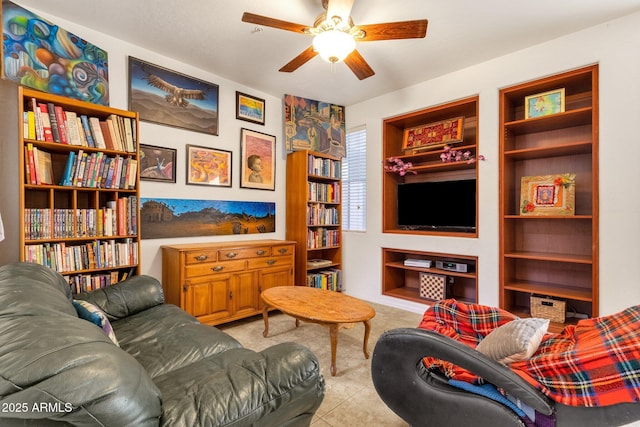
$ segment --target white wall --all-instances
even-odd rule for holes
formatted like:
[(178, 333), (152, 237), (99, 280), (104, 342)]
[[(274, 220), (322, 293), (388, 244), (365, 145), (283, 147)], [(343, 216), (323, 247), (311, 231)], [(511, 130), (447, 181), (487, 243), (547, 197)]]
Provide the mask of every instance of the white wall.
[[(600, 243), (600, 314), (608, 314), (640, 302), (640, 288), (635, 267), (640, 259), (640, 200), (637, 189), (640, 178), (640, 142), (634, 128), (640, 117), (639, 89), (640, 69), (640, 38), (637, 29), (640, 25), (640, 13), (477, 65), (348, 107), (346, 113), (348, 127), (365, 125), (367, 129), (368, 216), (366, 233), (345, 233), (345, 257), (344, 278), (350, 294), (372, 301), (420, 312), (424, 310), (423, 305), (381, 295), (381, 247), (403, 248), (478, 256), (479, 303), (497, 305), (499, 301), (498, 286), (499, 243), (498, 200), (499, 169), (498, 154), (498, 92), (500, 88), (594, 63), (600, 63)], [(479, 120), (479, 153), (484, 154), (488, 160), (479, 163), (479, 235), (478, 239), (383, 234), (381, 205), (382, 122), (385, 118), (466, 97), (480, 95)]]
[[(418, 85), (347, 107), (347, 128), (367, 125), (368, 216), (366, 233), (344, 233), (344, 277), (348, 293), (368, 300), (421, 313), (426, 306), (381, 295), (381, 247), (390, 247), (473, 255), (478, 256), (479, 302), (496, 305), (498, 300), (498, 92), (500, 88), (594, 63), (600, 63), (600, 313), (608, 314), (640, 302), (640, 290), (634, 267), (640, 259), (640, 198), (636, 189), (640, 180), (640, 143), (634, 131), (640, 116), (640, 60), (639, 13), (422, 83)], [(141, 183), (142, 197), (264, 201), (276, 203), (277, 224), (275, 233), (240, 236), (214, 236), (142, 241), (142, 272), (161, 278), (161, 260), (160, 245), (172, 243), (263, 238), (285, 238), (285, 156), (282, 131), (282, 100), (190, 66), (62, 19), (42, 13), (47, 18), (109, 51), (111, 106), (126, 109), (128, 92), (127, 56), (131, 56), (220, 85), (219, 137), (142, 122), (140, 126), (141, 143), (178, 148), (177, 184), (168, 184), (145, 181)], [(381, 207), (382, 119), (469, 96), (480, 95), (479, 124), (479, 152), (487, 156), (487, 161), (479, 162), (479, 235), (477, 239), (383, 234)], [(239, 189), (239, 139), (241, 126), (277, 136), (276, 192)], [(233, 188), (185, 186), (185, 161), (184, 146), (188, 143), (233, 151)], [(266, 127), (235, 120), (235, 90), (253, 94), (266, 100)]]
[[(282, 99), (219, 77), (214, 74), (174, 60), (57, 17), (46, 14), (34, 9), (33, 11), (98, 46), (108, 52), (109, 70), (110, 107), (128, 109), (128, 57), (130, 56), (209, 82), (219, 85), (219, 127), (218, 136), (209, 135), (140, 121), (140, 143), (177, 149), (176, 184), (141, 181), (141, 197), (189, 199), (276, 202), (276, 229), (275, 233), (253, 234), (238, 236), (209, 236), (193, 238), (150, 239), (142, 240), (142, 273), (151, 275), (160, 279), (162, 271), (160, 246), (164, 244), (233, 240), (243, 240), (268, 238), (281, 239), (285, 238), (285, 177), (286, 155), (282, 130)], [(242, 127), (276, 136), (276, 191), (240, 189), (240, 131)], [(198, 145), (232, 151), (232, 188), (185, 185), (186, 164), (185, 144)], [(265, 99), (265, 126), (235, 119), (235, 96), (236, 90)]]

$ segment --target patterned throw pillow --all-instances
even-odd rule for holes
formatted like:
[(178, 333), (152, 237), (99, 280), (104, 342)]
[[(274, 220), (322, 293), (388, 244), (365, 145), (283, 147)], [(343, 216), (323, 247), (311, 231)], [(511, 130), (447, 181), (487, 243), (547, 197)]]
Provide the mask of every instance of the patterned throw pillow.
[(505, 364), (509, 364), (514, 362), (528, 359), (535, 353), (539, 346), (544, 335), (547, 331), (549, 323), (549, 319), (533, 318), (525, 318), (511, 321), (495, 329), (490, 333), (477, 345), (476, 349), (490, 358), (498, 362)]
[(92, 323), (102, 328), (106, 335), (112, 340), (115, 345), (120, 346), (112, 327), (105, 313), (96, 306), (95, 305), (83, 300), (73, 300), (73, 304), (79, 317)]

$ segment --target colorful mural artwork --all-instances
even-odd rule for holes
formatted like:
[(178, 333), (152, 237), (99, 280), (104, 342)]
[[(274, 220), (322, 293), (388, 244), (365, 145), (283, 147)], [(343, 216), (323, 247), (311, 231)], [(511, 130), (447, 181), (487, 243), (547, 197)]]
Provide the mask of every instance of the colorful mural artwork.
[(337, 105), (289, 95), (285, 95), (284, 101), (285, 113), (285, 144), (287, 150), (291, 151), (307, 149), (340, 157), (346, 156), (346, 133), (344, 107)]
[(97, 104), (109, 106), (108, 67), (108, 53), (102, 49), (23, 8), (7, 0), (2, 0), (3, 59), (2, 72), (4, 79), (15, 81), (25, 86), (50, 93)]
[(246, 234), (275, 232), (275, 202), (265, 202), (205, 200), (179, 199), (142, 198), (140, 204), (141, 232), (142, 239), (147, 239), (220, 235)]

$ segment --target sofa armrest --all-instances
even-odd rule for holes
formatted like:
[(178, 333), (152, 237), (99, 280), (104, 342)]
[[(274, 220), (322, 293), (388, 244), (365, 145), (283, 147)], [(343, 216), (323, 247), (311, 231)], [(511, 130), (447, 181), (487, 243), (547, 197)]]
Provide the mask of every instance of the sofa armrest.
[(106, 313), (110, 321), (121, 319), (153, 307), (164, 303), (164, 296), (161, 284), (157, 279), (147, 275), (137, 275), (129, 278), (121, 282), (89, 292), (76, 295), (75, 298), (87, 301), (97, 306)]
[(386, 395), (395, 402), (405, 398), (412, 401), (420, 400), (420, 396), (424, 396), (425, 382), (419, 375), (417, 369), (424, 356), (435, 357), (450, 362), (467, 370), (511, 394), (538, 411), (547, 415), (553, 412), (552, 403), (544, 394), (529, 384), (509, 368), (488, 358), (476, 350), (445, 336), (432, 331), (415, 328), (401, 328), (388, 331), (382, 334), (375, 347), (372, 359), (372, 375), (374, 384), (380, 395)]

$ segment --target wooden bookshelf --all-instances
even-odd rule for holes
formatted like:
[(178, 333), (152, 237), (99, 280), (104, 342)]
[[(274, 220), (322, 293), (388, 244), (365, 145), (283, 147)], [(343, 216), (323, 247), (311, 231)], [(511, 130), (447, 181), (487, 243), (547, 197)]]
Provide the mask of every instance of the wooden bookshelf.
[[(91, 104), (22, 87), (6, 81), (0, 81), (2, 144), (2, 197), (6, 204), (2, 212), (7, 239), (2, 243), (0, 262), (25, 261), (34, 262), (48, 266), (64, 275), (75, 292), (108, 285), (130, 275), (139, 273), (140, 252), (138, 142), (138, 113)], [(33, 110), (33, 101), (59, 109), (55, 124), (58, 128), (51, 140), (46, 140), (42, 133), (34, 131), (27, 118)], [(67, 112), (70, 118), (83, 116), (94, 121), (99, 126), (90, 129), (93, 145), (85, 138), (72, 141), (64, 127), (67, 123)], [(116, 120), (123, 126), (118, 145), (98, 145), (100, 123), (111, 119)], [(34, 175), (33, 167), (38, 163), (31, 160), (34, 152), (51, 158), (52, 181), (45, 183)], [(113, 172), (109, 180), (109, 165), (113, 165)], [(80, 165), (84, 165), (84, 171), (80, 174)], [(75, 165), (69, 160), (75, 158)]]

